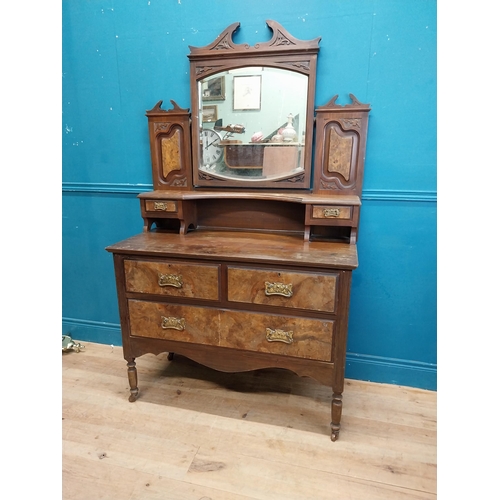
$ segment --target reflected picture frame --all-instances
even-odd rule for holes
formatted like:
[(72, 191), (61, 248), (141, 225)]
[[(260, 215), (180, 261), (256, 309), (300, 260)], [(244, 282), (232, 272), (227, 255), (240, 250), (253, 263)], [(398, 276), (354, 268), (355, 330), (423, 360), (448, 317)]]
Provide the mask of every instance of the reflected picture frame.
[(225, 100), (225, 76), (217, 77), (202, 82), (201, 94), (203, 101), (208, 101)]
[(248, 75), (246, 76), (233, 76), (233, 110), (237, 111), (252, 110), (261, 110), (261, 93), (262, 75)]
[(206, 105), (208, 106), (203, 106), (202, 111), (202, 122), (205, 123), (213, 123), (213, 122), (217, 121), (218, 117), (217, 105)]

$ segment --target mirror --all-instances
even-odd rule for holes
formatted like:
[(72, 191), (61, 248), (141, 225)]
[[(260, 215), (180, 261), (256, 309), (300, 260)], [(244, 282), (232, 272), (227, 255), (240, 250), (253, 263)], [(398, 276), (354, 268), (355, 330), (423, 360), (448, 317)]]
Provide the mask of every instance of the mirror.
[(232, 35), (240, 23), (235, 23), (222, 32), (212, 44), (200, 48), (190, 47), (191, 73), (193, 182), (195, 186), (259, 187), (310, 188), (316, 59), (319, 40), (301, 41), (294, 38), (275, 21), (266, 21), (273, 32), (272, 40), (254, 46), (233, 44)]
[(279, 179), (304, 170), (304, 151), (306, 127), (308, 76), (280, 68), (250, 66), (214, 74), (197, 82), (200, 99), (198, 115), (202, 117), (200, 125), (200, 157), (199, 169), (210, 173), (218, 177), (248, 180), (255, 179)]

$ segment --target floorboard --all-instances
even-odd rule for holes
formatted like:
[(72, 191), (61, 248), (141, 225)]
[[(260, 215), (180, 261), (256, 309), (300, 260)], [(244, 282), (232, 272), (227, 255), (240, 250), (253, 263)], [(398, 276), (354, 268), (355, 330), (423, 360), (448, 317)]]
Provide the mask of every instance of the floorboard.
[(435, 499), (437, 478), (436, 423), (436, 392), (398, 386), (346, 380), (340, 440), (332, 443), (329, 437), (331, 389), (287, 371), (270, 369), (237, 374), (216, 372), (178, 355), (170, 362), (166, 353), (156, 356), (148, 354), (137, 359), (140, 394), (136, 403), (129, 403), (127, 371), (121, 348), (87, 342), (81, 352), (62, 352), (62, 488), (64, 500), (153, 500), (320, 500), (324, 499), (399, 500)]

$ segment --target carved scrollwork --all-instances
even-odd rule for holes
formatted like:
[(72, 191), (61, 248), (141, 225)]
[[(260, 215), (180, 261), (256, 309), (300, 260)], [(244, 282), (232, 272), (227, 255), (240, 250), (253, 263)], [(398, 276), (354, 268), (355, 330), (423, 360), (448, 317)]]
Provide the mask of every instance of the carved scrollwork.
[(155, 132), (164, 131), (168, 130), (172, 125), (172, 123), (168, 122), (159, 122), (154, 124), (154, 130)]
[(163, 100), (159, 100), (156, 104), (152, 109), (147, 111), (145, 115), (150, 115), (160, 113), (187, 113), (189, 112), (189, 108), (181, 108), (174, 100), (170, 100), (171, 104), (172, 104), (173, 108), (169, 110), (165, 110), (161, 108), (162, 104), (163, 104)]
[(278, 46), (283, 45), (295, 45), (280, 29), (276, 29), (275, 41), (272, 45)]
[(228, 35), (227, 33), (220, 42), (216, 44), (213, 48), (213, 50), (227, 50), (231, 49), (231, 45), (229, 41), (230, 37), (229, 33)]
[(320, 37), (313, 40), (304, 41), (297, 39), (287, 32), (285, 28), (275, 21), (271, 20), (266, 20), (266, 24), (273, 32), (271, 40), (267, 42), (256, 43), (252, 48), (249, 44), (235, 44), (233, 41), (233, 34), (241, 27), (239, 22), (231, 24), (217, 37), (215, 41), (208, 45), (203, 47), (197, 47), (189, 46), (191, 55), (195, 56), (204, 53), (214, 51), (235, 51), (250, 50), (263, 51), (269, 49), (284, 50), (291, 45), (299, 48), (316, 49), (319, 45)]
[(184, 177), (180, 177), (176, 178), (170, 182), (170, 185), (173, 187), (185, 187), (188, 185), (186, 176), (182, 176)]
[(227, 180), (221, 177), (216, 177), (209, 174), (200, 170), (198, 176), (200, 180), (210, 180), (225, 181)]
[(303, 173), (296, 175), (279, 181), (279, 182), (290, 183), (303, 182), (305, 178), (305, 174)]
[(345, 130), (355, 128), (360, 129), (361, 123), (361, 119), (357, 118), (341, 118), (343, 119), (339, 119), (339, 121), (342, 126)]
[(199, 77), (206, 73), (211, 72), (211, 73), (218, 70), (221, 67), (219, 66), (196, 66), (196, 76)]
[(351, 103), (344, 105), (337, 104), (336, 101), (338, 98), (338, 94), (331, 98), (331, 99), (326, 105), (318, 107), (319, 110), (340, 109), (340, 108), (345, 109), (345, 108), (350, 109), (363, 110), (370, 111), (370, 105), (362, 103), (356, 98), (354, 94), (349, 94), (350, 100), (351, 98)]

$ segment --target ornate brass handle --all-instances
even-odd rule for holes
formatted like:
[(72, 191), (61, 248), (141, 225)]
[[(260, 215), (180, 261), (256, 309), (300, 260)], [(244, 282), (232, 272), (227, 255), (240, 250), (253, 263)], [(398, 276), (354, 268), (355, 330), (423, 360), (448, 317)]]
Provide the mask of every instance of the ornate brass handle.
[(270, 328), (266, 328), (266, 340), (269, 342), (282, 342), (288, 344), (293, 344), (293, 331), (286, 331), (279, 329), (274, 330)]
[(167, 317), (161, 316), (161, 327), (164, 329), (173, 329), (177, 330), (182, 331), (185, 329), (185, 319), (183, 318)]
[(323, 211), (324, 218), (325, 217), (338, 217), (340, 214), (340, 209), (336, 208), (325, 208)]
[(283, 296), (289, 298), (293, 296), (292, 284), (285, 284), (277, 282), (273, 283), (265, 281), (265, 295), (267, 296), (278, 295)]
[(167, 203), (163, 202), (154, 202), (154, 210), (162, 211), (166, 211), (168, 210), (168, 206)]
[(169, 286), (171, 286), (177, 288), (181, 288), (183, 285), (183, 280), (181, 275), (169, 274), (164, 274), (158, 273), (158, 283), (160, 287)]

